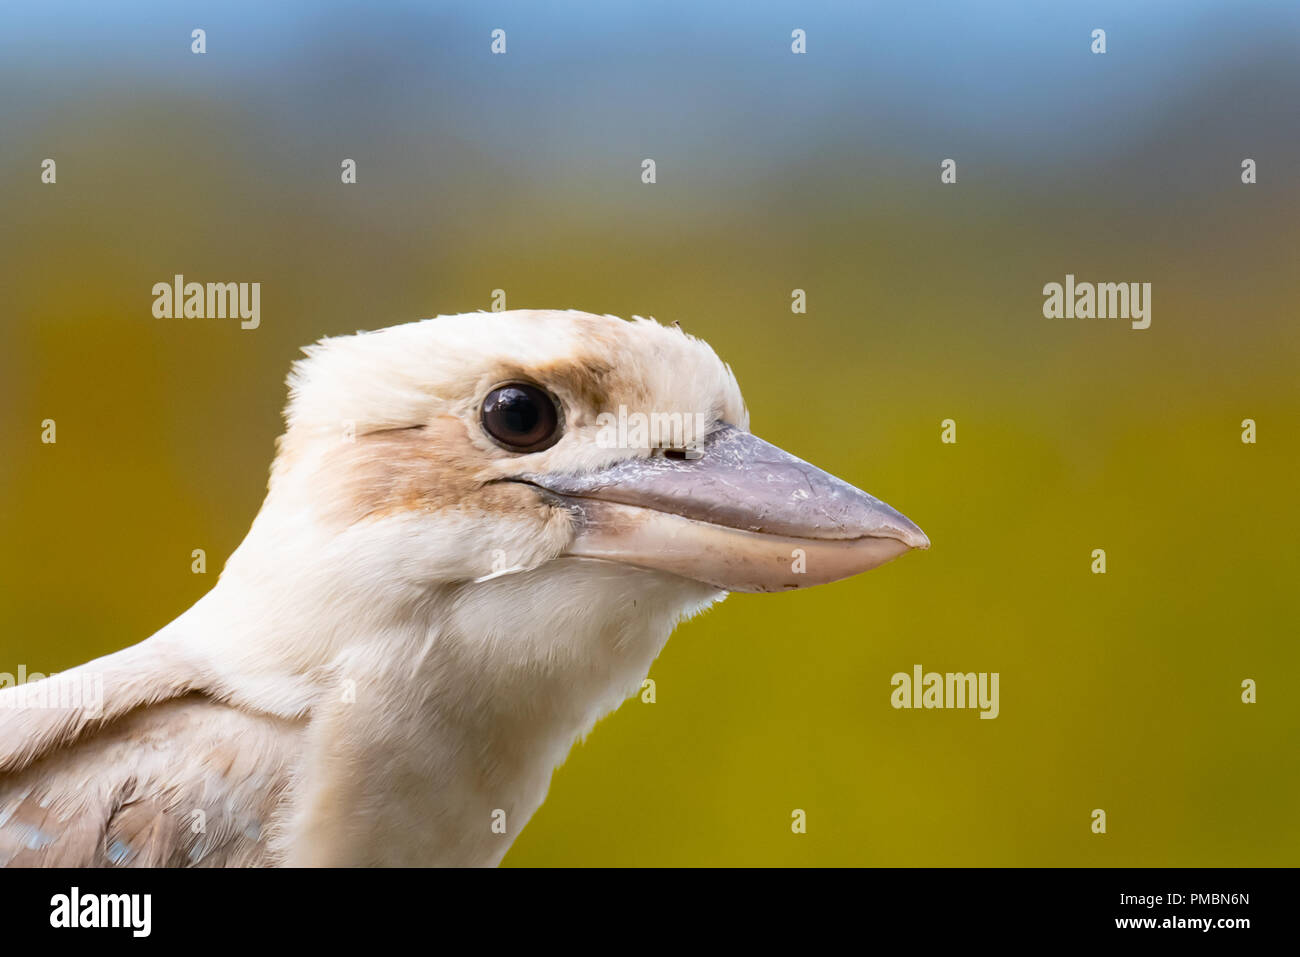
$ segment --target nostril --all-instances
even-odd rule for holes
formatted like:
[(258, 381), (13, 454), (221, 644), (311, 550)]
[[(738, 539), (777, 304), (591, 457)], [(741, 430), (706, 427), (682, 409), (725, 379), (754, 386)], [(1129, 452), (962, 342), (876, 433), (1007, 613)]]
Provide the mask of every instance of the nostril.
[(664, 457), (676, 460), (698, 460), (703, 458), (703, 451), (691, 449), (665, 448), (663, 452)]

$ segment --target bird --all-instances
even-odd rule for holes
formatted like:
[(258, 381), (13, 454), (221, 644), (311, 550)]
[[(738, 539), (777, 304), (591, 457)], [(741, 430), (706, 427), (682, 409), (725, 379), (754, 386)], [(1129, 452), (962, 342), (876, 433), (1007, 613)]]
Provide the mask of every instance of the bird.
[(287, 404), (263, 504), (211, 590), (167, 625), (138, 644), (32, 683), (0, 690), (0, 866), (179, 867), (496, 866), (545, 797), (554, 771), (597, 721), (637, 692), (676, 624), (736, 592), (779, 592), (841, 580), (931, 544), (919, 527), (885, 503), (752, 434), (736, 376), (707, 343), (673, 324), (564, 310), (513, 310), (446, 315), (317, 341), (290, 367)]

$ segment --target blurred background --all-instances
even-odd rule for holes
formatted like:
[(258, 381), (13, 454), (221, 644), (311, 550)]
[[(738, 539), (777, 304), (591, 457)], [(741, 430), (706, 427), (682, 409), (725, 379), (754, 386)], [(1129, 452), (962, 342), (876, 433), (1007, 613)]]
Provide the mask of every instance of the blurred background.
[[(508, 305), (656, 316), (707, 339), (737, 372), (758, 434), (883, 498), (923, 526), (935, 546), (849, 582), (782, 596), (737, 596), (679, 629), (654, 667), (658, 702), (629, 701), (575, 749), (505, 863), (516, 865), (1289, 865), (1300, 855), (1297, 679), (1300, 224), (1300, 6), (1287, 2), (601, 4), (11, 3), (0, 11), (0, 672), (60, 670), (147, 637), (208, 591), (263, 498), (291, 360), (315, 338), (487, 307), (502, 288)], [(261, 281), (261, 325), (153, 318), (151, 286), (178, 273), (198, 281)], [(924, 669), (1000, 673), (1001, 715), (891, 709), (891, 674)], [(1152, 283), (1152, 324), (1043, 318), (1043, 286), (1069, 273), (1081, 280)], [(192, 549), (207, 549), (208, 574), (191, 574)], [(1258, 444), (1240, 442), (1242, 419), (1258, 421)], [(1090, 833), (1092, 809), (1106, 809), (1108, 834)], [(1258, 162), (1258, 184), (1241, 184), (1242, 159)], [(943, 159), (957, 161), (957, 185), (939, 183)], [(1091, 574), (1092, 549), (1106, 549), (1108, 574)], [(207, 30), (207, 54), (190, 53), (192, 29)], [(1090, 53), (1092, 29), (1107, 30), (1107, 54)], [(807, 835), (791, 834), (792, 809), (807, 811)], [(807, 314), (791, 314), (792, 289), (807, 290)], [(57, 445), (39, 441), (44, 418), (57, 420)], [(1258, 682), (1258, 704), (1240, 702), (1244, 678)], [(807, 31), (807, 55), (791, 53), (792, 29)], [(57, 184), (40, 183), (44, 158), (57, 160)], [(357, 184), (339, 182), (344, 158), (357, 161)], [(657, 184), (641, 183), (642, 159), (657, 161)], [(507, 54), (489, 52), (494, 28), (506, 30)], [(957, 444), (939, 442), (945, 418), (957, 422)]]

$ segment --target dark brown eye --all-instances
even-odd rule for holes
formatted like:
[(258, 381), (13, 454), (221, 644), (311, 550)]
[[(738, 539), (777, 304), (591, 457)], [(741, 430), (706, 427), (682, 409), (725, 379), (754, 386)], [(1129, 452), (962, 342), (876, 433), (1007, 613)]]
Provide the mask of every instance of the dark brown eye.
[(538, 387), (524, 383), (513, 383), (498, 387), (488, 394), (482, 406), (481, 423), (487, 434), (504, 447), (514, 452), (531, 452), (540, 451), (553, 445), (560, 438), (559, 415), (556, 403), (550, 395)]

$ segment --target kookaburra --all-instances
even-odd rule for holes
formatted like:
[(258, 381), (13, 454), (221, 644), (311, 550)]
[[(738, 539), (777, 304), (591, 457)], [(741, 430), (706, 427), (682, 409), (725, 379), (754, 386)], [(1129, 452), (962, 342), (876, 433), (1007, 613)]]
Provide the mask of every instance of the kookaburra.
[[(595, 722), (637, 691), (676, 623), (735, 591), (774, 592), (843, 579), (930, 543), (920, 529), (886, 504), (752, 435), (736, 379), (707, 344), (674, 326), (568, 311), (515, 311), (442, 317), (319, 342), (292, 368), (288, 406), (264, 504), (212, 590), (179, 617), (139, 644), (38, 682), (0, 691), (0, 865), (496, 865), (544, 798), (554, 770)], [(102, 688), (102, 705), (66, 704), (91, 683)]]

